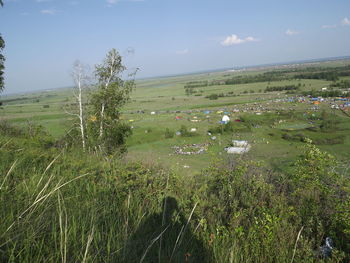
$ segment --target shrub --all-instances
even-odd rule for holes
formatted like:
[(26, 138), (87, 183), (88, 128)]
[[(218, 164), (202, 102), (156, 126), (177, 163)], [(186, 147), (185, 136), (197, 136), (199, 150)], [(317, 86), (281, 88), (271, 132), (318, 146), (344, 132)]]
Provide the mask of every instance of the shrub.
[(0, 122), (0, 133), (3, 135), (12, 136), (16, 137), (21, 136), (25, 134), (25, 130), (24, 129), (10, 124), (9, 122), (3, 120), (1, 121)]
[(346, 136), (345, 135), (341, 135), (336, 137), (330, 138), (323, 138), (314, 140), (314, 143), (317, 145), (328, 145), (343, 144), (345, 140)]
[(337, 129), (337, 127), (338, 121), (330, 118), (328, 119), (324, 119), (321, 124), (320, 127), (320, 129), (324, 132), (333, 131)]
[(233, 122), (231, 121), (226, 124), (221, 124), (217, 126), (209, 128), (208, 131), (209, 132), (213, 134), (219, 134), (237, 132), (247, 132), (251, 131), (251, 126), (249, 123), (237, 122)]
[(206, 98), (207, 98), (211, 100), (217, 100), (219, 96), (217, 95), (219, 94), (211, 94), (205, 97)]
[(192, 137), (198, 135), (198, 134), (194, 132), (190, 132), (185, 125), (182, 125), (179, 131), (180, 131), (182, 137)]
[(282, 138), (285, 140), (292, 141), (296, 141), (305, 142), (306, 140), (306, 139), (305, 135), (301, 133), (295, 134), (284, 133), (283, 135), (282, 133)]
[(165, 138), (173, 138), (174, 136), (174, 132), (170, 130), (168, 129), (170, 128), (166, 128), (165, 133)]

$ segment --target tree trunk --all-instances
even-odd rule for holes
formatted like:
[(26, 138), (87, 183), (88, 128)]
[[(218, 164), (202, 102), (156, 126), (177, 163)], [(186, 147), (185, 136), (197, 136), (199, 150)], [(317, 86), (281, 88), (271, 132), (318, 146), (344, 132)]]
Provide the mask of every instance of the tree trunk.
[(83, 151), (85, 151), (85, 133), (84, 126), (83, 113), (82, 96), (82, 89), (80, 81), (79, 84), (79, 93), (78, 97), (79, 105), (79, 112), (80, 128), (82, 141)]
[(100, 115), (100, 124), (99, 137), (102, 138), (103, 134), (103, 125), (104, 113), (105, 105), (106, 104), (102, 103)]

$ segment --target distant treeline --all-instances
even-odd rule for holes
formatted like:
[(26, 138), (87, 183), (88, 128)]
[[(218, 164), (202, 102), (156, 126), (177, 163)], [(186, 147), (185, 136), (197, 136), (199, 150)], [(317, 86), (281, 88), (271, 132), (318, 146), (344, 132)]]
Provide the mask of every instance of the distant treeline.
[(216, 100), (220, 97), (225, 97), (225, 94), (224, 93), (221, 93), (217, 94), (211, 94), (204, 97), (207, 98), (211, 100)]
[(185, 89), (187, 94), (191, 94), (196, 92), (193, 92), (193, 89), (198, 88), (211, 86), (218, 85), (225, 85), (244, 84), (260, 82), (264, 82), (277, 81), (286, 79), (286, 78), (282, 73), (278, 72), (267, 72), (265, 73), (256, 75), (248, 76), (238, 76), (228, 79), (224, 80), (202, 81), (196, 81), (188, 82), (184, 85), (184, 89)]
[(285, 76), (279, 72), (267, 72), (265, 73), (256, 75), (248, 76), (239, 76), (226, 80), (225, 81), (225, 85), (244, 84), (252, 83), (263, 82), (278, 81), (286, 79), (286, 76)]
[(348, 80), (343, 80), (341, 81), (332, 83), (332, 84), (329, 86), (338, 88), (343, 89), (350, 89), (350, 81)]
[(267, 87), (265, 90), (265, 92), (283, 91), (299, 90), (299, 87), (295, 85), (284, 85), (286, 86), (281, 86)]
[(209, 85), (209, 82), (207, 81), (192, 81), (194, 82), (189, 82), (185, 84), (184, 89), (189, 89), (201, 87), (205, 87)]
[(317, 73), (304, 73), (295, 75), (294, 78), (299, 79), (320, 79), (330, 81), (337, 81), (339, 78), (339, 76), (337, 72), (319, 72)]
[[(336, 81), (341, 77), (350, 76), (350, 66), (343, 66), (345, 67), (330, 68), (322, 69), (322, 70), (315, 68), (317, 69), (310, 69), (306, 70), (302, 73), (294, 75), (294, 78), (299, 79), (320, 79), (330, 81)], [(314, 71), (317, 70), (317, 72)]]
[[(314, 67), (298, 69), (282, 70), (266, 72), (261, 74), (253, 75), (237, 76), (227, 79), (220, 79), (209, 81), (196, 81), (188, 82), (184, 85), (184, 89), (188, 90), (187, 94), (192, 94), (194, 89), (197, 88), (212, 86), (217, 85), (234, 85), (254, 83), (261, 82), (266, 82), (287, 80), (298, 79), (317, 79), (331, 81), (338, 81), (340, 77), (350, 76), (350, 66), (345, 66), (341, 67), (331, 68), (326, 68)], [(350, 84), (345, 81), (347, 88)]]
[(327, 98), (330, 97), (350, 97), (350, 92), (344, 93), (342, 91), (338, 90), (320, 91), (313, 90), (309, 91), (306, 91), (302, 92), (302, 95), (306, 96), (319, 97)]
[(19, 101), (31, 100), (39, 98), (40, 97), (31, 97), (33, 98), (25, 97), (21, 97), (23, 98), (19, 98), (5, 99), (1, 100), (0, 103), (5, 103), (3, 104), (7, 103)]

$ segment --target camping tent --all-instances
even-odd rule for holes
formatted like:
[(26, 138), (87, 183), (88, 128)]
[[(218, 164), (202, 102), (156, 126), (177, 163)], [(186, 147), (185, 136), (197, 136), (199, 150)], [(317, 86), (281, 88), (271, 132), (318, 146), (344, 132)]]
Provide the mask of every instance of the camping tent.
[(229, 116), (225, 115), (222, 117), (222, 123), (227, 124), (230, 120)]

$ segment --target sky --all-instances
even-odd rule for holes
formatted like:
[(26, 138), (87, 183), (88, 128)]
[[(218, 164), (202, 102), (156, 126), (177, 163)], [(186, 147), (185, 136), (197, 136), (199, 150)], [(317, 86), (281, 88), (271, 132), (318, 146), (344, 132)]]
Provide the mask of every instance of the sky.
[(93, 69), (96, 64), (101, 63), (108, 51), (115, 47), (123, 57), (125, 65), (130, 69), (140, 68), (136, 78), (141, 78), (225, 68), (350, 55), (350, 0), (247, 0), (243, 1), (229, 0), (4, 0), (4, 7), (0, 9), (0, 32), (6, 43), (4, 54), (6, 58), (5, 69), (5, 94), (72, 86), (71, 73), (73, 62), (78, 59)]

